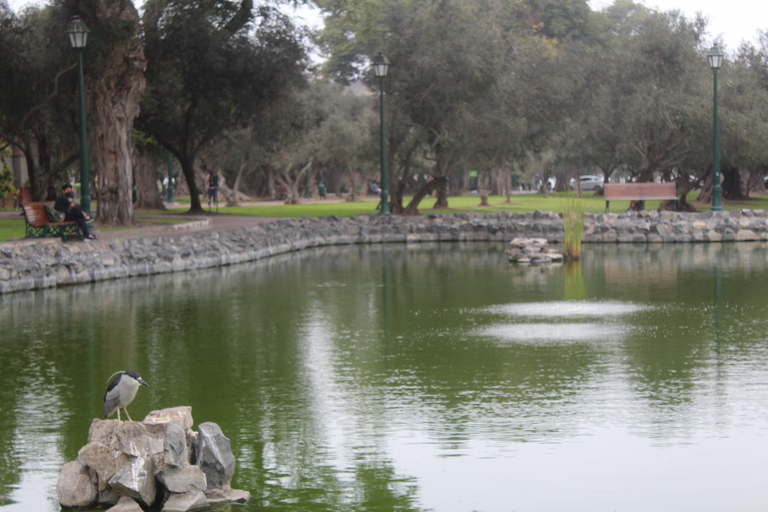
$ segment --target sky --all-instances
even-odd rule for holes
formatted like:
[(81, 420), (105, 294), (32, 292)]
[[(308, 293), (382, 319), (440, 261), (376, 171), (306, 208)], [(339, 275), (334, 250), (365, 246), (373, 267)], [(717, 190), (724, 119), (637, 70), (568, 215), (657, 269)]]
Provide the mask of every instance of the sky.
[[(768, 30), (768, 3), (764, 0), (644, 0), (638, 3), (643, 3), (648, 7), (665, 11), (677, 9), (681, 11), (688, 17), (693, 17), (698, 11), (709, 19), (709, 41), (717, 37), (721, 37), (729, 52), (735, 52), (743, 41), (757, 43), (758, 30)], [(302, 9), (301, 15), (309, 26), (316, 26), (320, 23), (319, 16), (306, 9)], [(11, 7), (16, 10), (30, 3), (39, 3), (41, 0), (8, 0)], [(612, 0), (589, 0), (592, 9), (599, 10), (612, 3)]]
[[(697, 12), (701, 12), (709, 21), (708, 26), (710, 42), (721, 36), (728, 52), (735, 52), (743, 41), (757, 43), (758, 37), (758, 31), (768, 31), (768, 3), (763, 0), (646, 0), (639, 2), (650, 8), (655, 8), (661, 11), (680, 10), (685, 15), (690, 18), (694, 17)], [(612, 0), (589, 0), (593, 10), (599, 10), (612, 3)]]

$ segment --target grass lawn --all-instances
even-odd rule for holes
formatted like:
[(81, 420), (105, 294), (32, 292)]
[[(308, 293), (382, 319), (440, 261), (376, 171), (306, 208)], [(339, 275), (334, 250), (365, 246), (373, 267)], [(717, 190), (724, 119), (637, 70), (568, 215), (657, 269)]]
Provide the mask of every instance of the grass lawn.
[[(470, 212), (487, 213), (501, 210), (517, 213), (525, 213), (539, 210), (560, 212), (565, 201), (575, 196), (575, 192), (557, 192), (546, 198), (539, 194), (512, 195), (511, 204), (505, 204), (506, 197), (492, 195), (488, 199), (490, 207), (479, 207), (480, 199), (478, 195), (466, 195), (459, 197), (448, 197), (449, 208), (444, 210), (432, 210), (436, 198), (428, 197), (420, 203), (420, 213), (439, 213)], [(308, 204), (286, 205), (278, 201), (267, 205), (231, 207), (219, 206), (219, 214), (226, 215), (251, 216), (273, 218), (282, 218), (319, 217), (333, 215), (345, 217), (378, 213), (376, 209), (378, 199), (365, 199), (353, 203), (343, 202), (320, 202)], [(724, 204), (723, 209), (768, 209), (768, 194), (742, 202)], [(591, 193), (586, 193), (582, 199), (585, 211), (593, 213), (605, 213), (605, 202), (602, 196), (595, 196)], [(627, 210), (630, 201), (613, 201), (610, 206), (610, 213), (621, 213)], [(660, 201), (646, 201), (646, 209), (651, 210), (658, 208)], [(709, 205), (696, 205), (699, 211), (709, 210)], [(689, 200), (694, 200), (698, 194), (690, 194)], [(170, 213), (180, 213), (185, 210), (178, 210)], [(208, 207), (204, 204), (204, 210), (208, 212)]]
[[(16, 239), (22, 239), (25, 235), (25, 222), (23, 218), (16, 219), (0, 218), (0, 242)], [(154, 225), (175, 224), (188, 222), (188, 219), (171, 218), (165, 219), (151, 218), (153, 219), (143, 219), (139, 218), (140, 225)], [(111, 227), (107, 228), (99, 228), (99, 231), (113, 231), (131, 229), (131, 227)]]
[[(468, 212), (485, 213), (496, 212), (500, 210), (517, 213), (526, 213), (538, 210), (560, 212), (565, 201), (575, 196), (575, 192), (558, 192), (546, 197), (539, 194), (512, 195), (511, 204), (505, 204), (506, 197), (492, 196), (488, 197), (489, 207), (479, 207), (480, 199), (478, 195), (466, 195), (459, 197), (448, 197), (449, 208), (442, 210), (432, 210), (436, 198), (430, 197), (421, 202), (420, 209), (421, 214)], [(340, 202), (332, 201), (293, 205), (286, 205), (279, 201), (265, 205), (253, 206), (227, 207), (221, 204), (218, 210), (220, 215), (250, 216), (269, 218), (280, 218), (323, 217), (333, 215), (341, 217), (376, 214), (377, 199), (364, 198), (355, 202)], [(24, 219), (0, 219), (0, 241), (24, 237)], [(752, 209), (768, 209), (768, 194), (760, 196), (756, 196), (748, 201), (723, 203), (723, 208), (727, 210), (747, 208)], [(603, 213), (605, 209), (605, 202), (602, 196), (595, 196), (591, 193), (586, 193), (582, 199), (585, 212)], [(155, 217), (150, 219), (139, 219), (142, 224), (162, 224), (187, 222), (184, 218), (172, 218), (164, 219)], [(176, 209), (169, 211), (136, 211), (137, 215), (183, 215), (186, 209)], [(622, 213), (629, 207), (629, 201), (613, 201), (610, 206), (610, 213)], [(646, 209), (651, 210), (658, 208), (660, 201), (646, 201)], [(696, 205), (699, 211), (709, 210), (709, 205)], [(189, 198), (177, 198), (178, 202), (189, 204)], [(103, 232), (127, 228), (119, 228), (102, 228)], [(697, 194), (691, 194), (688, 199), (695, 200)], [(204, 210), (208, 212), (208, 207), (204, 204)]]
[(23, 238), (25, 234), (25, 222), (23, 218), (17, 219), (10, 219), (2, 218), (0, 221), (0, 241), (6, 241), (10, 239)]

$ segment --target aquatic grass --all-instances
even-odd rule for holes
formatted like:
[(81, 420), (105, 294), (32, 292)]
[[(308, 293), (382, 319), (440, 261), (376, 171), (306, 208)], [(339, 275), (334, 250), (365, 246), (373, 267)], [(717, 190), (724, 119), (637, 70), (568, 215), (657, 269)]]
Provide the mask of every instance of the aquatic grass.
[(582, 239), (586, 214), (581, 199), (577, 197), (572, 197), (561, 201), (561, 206), (564, 231), (563, 254), (565, 260), (581, 260), (581, 251)]

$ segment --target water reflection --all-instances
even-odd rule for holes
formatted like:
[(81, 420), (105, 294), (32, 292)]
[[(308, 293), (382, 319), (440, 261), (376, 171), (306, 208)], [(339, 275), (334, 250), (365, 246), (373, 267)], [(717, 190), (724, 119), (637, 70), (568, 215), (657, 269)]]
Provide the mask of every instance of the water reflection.
[(626, 332), (626, 326), (589, 323), (545, 324), (546, 323), (532, 324), (519, 323), (515, 324), (505, 324), (491, 326), (478, 331), (478, 335), (495, 338), (501, 341), (560, 343), (603, 340), (608, 341), (615, 341), (624, 337)]
[(636, 510), (756, 510), (768, 501), (767, 470), (758, 464), (768, 426), (768, 322), (762, 285), (768, 276), (766, 244), (660, 246), (585, 246), (578, 276), (565, 266), (530, 268), (508, 265), (501, 243), (326, 248), (281, 256), (257, 263), (191, 273), (142, 278), (0, 297), (0, 353), (6, 369), (0, 375), (0, 503), (14, 510), (55, 510), (53, 483), (61, 463), (75, 458), (92, 418), (98, 416), (106, 378), (118, 369), (137, 369), (153, 386), (131, 404), (136, 416), (155, 408), (191, 404), (196, 422), (216, 421), (231, 438), (239, 466), (233, 486), (250, 490), (254, 498), (243, 510)]
[(630, 314), (648, 310), (651, 306), (613, 301), (551, 301), (517, 304), (508, 304), (490, 307), (486, 309), (488, 312), (526, 318), (536, 317), (545, 318), (569, 318), (592, 317), (609, 317)]

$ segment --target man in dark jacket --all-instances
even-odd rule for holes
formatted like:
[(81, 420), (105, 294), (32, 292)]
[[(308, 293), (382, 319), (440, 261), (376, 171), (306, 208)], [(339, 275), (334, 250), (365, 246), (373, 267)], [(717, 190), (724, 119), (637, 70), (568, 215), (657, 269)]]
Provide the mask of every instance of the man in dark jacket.
[(64, 184), (61, 189), (62, 193), (56, 200), (54, 204), (55, 210), (65, 213), (65, 220), (77, 222), (85, 240), (94, 240), (95, 236), (89, 232), (87, 222), (91, 219), (85, 215), (80, 208), (72, 203), (70, 199), (74, 196), (73, 187), (69, 184)]

